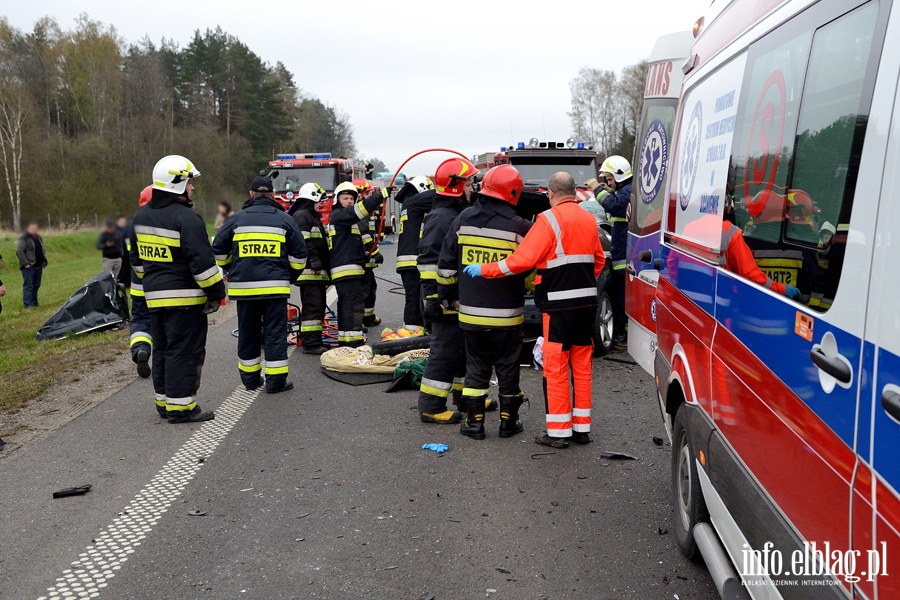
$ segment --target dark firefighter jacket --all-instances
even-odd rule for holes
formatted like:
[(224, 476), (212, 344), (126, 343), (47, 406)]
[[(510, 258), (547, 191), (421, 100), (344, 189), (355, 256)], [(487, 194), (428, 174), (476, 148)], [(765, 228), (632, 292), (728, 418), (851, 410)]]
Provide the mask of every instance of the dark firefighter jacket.
[(292, 208), (292, 215), (303, 237), (307, 250), (307, 265), (297, 278), (297, 284), (312, 283), (327, 283), (329, 279), (329, 269), (328, 234), (326, 226), (322, 223), (320, 214), (316, 211), (314, 202), (306, 199), (300, 199)]
[(365, 268), (370, 269), (376, 268), (380, 263), (376, 257), (381, 253), (375, 238), (377, 235), (377, 225), (373, 225), (368, 217), (362, 220), (358, 224), (361, 238), (363, 242), (366, 253), (366, 261)]
[(514, 207), (508, 203), (480, 195), (474, 206), (463, 211), (453, 222), (443, 244), (438, 266), (438, 296), (440, 301), (459, 302), (459, 328), (473, 330), (517, 327), (524, 322), (525, 273), (494, 280), (464, 276), (459, 279), (458, 274), (468, 264), (486, 264), (503, 260), (513, 253), (531, 228), (530, 222), (516, 215)]
[(397, 194), (395, 198), (403, 207), (400, 214), (398, 246), (397, 245), (396, 272), (407, 270), (416, 270), (419, 240), (421, 234), (422, 224), (426, 214), (431, 210), (436, 194), (436, 190), (428, 190), (414, 194), (416, 187), (408, 183)]
[(292, 218), (286, 215), (281, 205), (267, 197), (256, 197), (249, 200), (243, 205), (243, 209), (225, 222), (216, 235), (213, 244), (217, 264), (228, 271), (228, 296), (241, 300), (254, 299), (286, 298), (290, 296), (290, 286), (306, 266), (307, 252), (301, 232)]
[(434, 200), (433, 207), (423, 220), (422, 232), (418, 247), (417, 265), (421, 279), (423, 295), (426, 300), (438, 300), (437, 282), (438, 268), (438, 263), (444, 239), (447, 235), (453, 222), (463, 209), (462, 197), (453, 197), (436, 194)]
[(372, 195), (348, 208), (343, 208), (337, 203), (332, 211), (328, 228), (329, 238), (331, 277), (332, 281), (347, 277), (360, 277), (364, 275), (364, 267), (367, 261), (366, 251), (359, 226), (360, 221), (366, 218), (383, 203), (383, 196), (373, 194)]
[(597, 197), (607, 214), (609, 220), (612, 225), (611, 256), (613, 270), (625, 270), (628, 226), (628, 216), (632, 186), (632, 180), (630, 179), (613, 194), (600, 190)]
[(154, 189), (151, 201), (137, 212), (134, 218), (134, 237), (130, 254), (132, 268), (141, 280), (147, 305), (150, 310), (204, 305), (207, 301), (220, 302), (226, 295), (224, 283), (209, 242), (205, 224), (202, 219), (193, 209), (190, 200), (185, 197)]

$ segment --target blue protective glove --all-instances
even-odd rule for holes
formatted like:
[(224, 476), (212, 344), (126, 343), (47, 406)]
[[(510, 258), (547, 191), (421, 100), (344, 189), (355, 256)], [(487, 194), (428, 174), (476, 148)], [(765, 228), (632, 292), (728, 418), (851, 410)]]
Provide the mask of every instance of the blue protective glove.
[(482, 265), (478, 264), (470, 264), (463, 269), (464, 273), (472, 277), (482, 277)]
[(434, 443), (430, 443), (422, 445), (422, 449), (431, 450), (437, 453), (441, 454), (447, 451), (449, 448), (446, 444)]
[(800, 294), (800, 290), (796, 287), (788, 285), (785, 286), (785, 291), (784, 295), (791, 299), (795, 299), (799, 298)]

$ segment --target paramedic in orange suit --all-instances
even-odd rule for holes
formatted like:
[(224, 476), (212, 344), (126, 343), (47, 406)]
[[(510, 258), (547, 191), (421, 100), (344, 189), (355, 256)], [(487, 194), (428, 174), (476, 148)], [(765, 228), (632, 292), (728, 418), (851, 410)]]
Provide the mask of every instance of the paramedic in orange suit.
[[(545, 398), (547, 405), (547, 432), (535, 438), (536, 443), (557, 448), (567, 448), (570, 440), (580, 444), (589, 444), (591, 399), (592, 342), (591, 333), (597, 305), (596, 281), (603, 268), (605, 258), (594, 217), (577, 204), (575, 182), (570, 174), (561, 171), (550, 178), (549, 185), (550, 209), (540, 214), (531, 229), (514, 252), (501, 262), (468, 265), (463, 271), (469, 276), (493, 278), (515, 275), (537, 268), (535, 302), (543, 313)], [(574, 387), (574, 409), (570, 391)]]
[(723, 220), (719, 264), (728, 270), (784, 296), (795, 300), (800, 294), (800, 290), (796, 287), (775, 282), (759, 269), (751, 251), (744, 240), (741, 229), (727, 220)]

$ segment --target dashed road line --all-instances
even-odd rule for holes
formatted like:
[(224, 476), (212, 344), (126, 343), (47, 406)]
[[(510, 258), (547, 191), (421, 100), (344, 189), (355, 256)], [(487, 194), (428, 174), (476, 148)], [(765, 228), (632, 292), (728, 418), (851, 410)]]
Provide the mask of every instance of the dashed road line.
[(96, 538), (62, 574), (39, 600), (66, 598), (97, 598), (115, 575), (197, 473), (203, 464), (259, 395), (261, 390), (249, 391), (239, 388), (215, 410), (216, 418), (203, 424), (187, 441), (123, 511)]

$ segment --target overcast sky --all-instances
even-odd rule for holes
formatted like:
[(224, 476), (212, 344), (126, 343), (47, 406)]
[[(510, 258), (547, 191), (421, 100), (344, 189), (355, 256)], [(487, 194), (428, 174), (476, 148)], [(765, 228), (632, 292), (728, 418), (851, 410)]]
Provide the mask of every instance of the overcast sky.
[[(298, 87), (350, 113), (361, 157), (379, 156), (392, 169), (417, 150), (434, 147), (453, 148), (469, 156), (537, 136), (543, 140), (563, 141), (571, 134), (569, 82), (583, 65), (617, 71), (648, 56), (657, 36), (691, 28), (710, 0), (583, 0), (552, 2), (517, 2), (497, 0), (411, 1), (372, 0), (256, 2), (232, 0), (157, 1), (136, 3), (101, 0), (43, 0), (36, 2), (10, 2), (1, 10), (13, 26), (28, 31), (41, 16), (53, 16), (65, 30), (72, 28), (79, 12), (114, 26), (127, 43), (148, 35), (156, 42), (166, 36), (185, 46), (195, 29), (222, 27), (271, 64), (281, 60), (294, 75)], [(405, 173), (431, 172), (442, 157), (434, 153), (404, 169)], [(191, 157), (200, 166), (202, 157)]]

